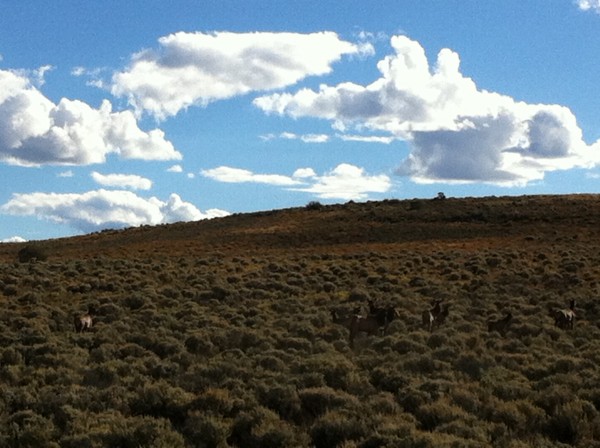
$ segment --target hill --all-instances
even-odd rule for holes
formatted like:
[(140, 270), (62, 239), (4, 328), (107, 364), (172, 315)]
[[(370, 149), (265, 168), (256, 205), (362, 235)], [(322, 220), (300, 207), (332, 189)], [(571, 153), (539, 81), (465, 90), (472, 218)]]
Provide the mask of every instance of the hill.
[[(596, 225), (600, 218), (600, 195), (572, 195), (568, 196), (543, 196), (497, 197), (432, 200), (417, 199), (401, 201), (396, 200), (338, 205), (300, 208), (234, 215), (218, 219), (158, 226), (144, 226), (122, 230), (110, 230), (88, 235), (40, 242), (39, 245), (58, 259), (90, 258), (96, 256), (118, 257), (199, 255), (215, 252), (237, 255), (248, 253), (298, 250), (320, 252), (362, 250), (369, 246), (386, 251), (409, 246), (430, 252), (432, 245), (442, 249), (459, 245), (473, 246), (474, 250), (487, 247), (510, 246), (522, 247), (524, 237), (528, 239), (528, 244), (562, 244), (565, 240), (596, 241), (598, 234)], [(0, 260), (10, 261), (24, 244), (0, 244)]]
[[(600, 338), (598, 296), (600, 285), (600, 195), (570, 195), (388, 201), (300, 208), (229, 216), (214, 220), (103, 232), (76, 237), (0, 246), (0, 446), (21, 447), (230, 447), (529, 447), (600, 446)], [(342, 318), (369, 312), (369, 300), (378, 307), (395, 309), (394, 319), (385, 323), (385, 332), (358, 333), (351, 345), (348, 328), (333, 321), (332, 312)], [(420, 317), (438, 299), (449, 311), (446, 321), (429, 332)], [(555, 326), (555, 314), (572, 300), (576, 302), (574, 328)], [(74, 333), (73, 318), (91, 310), (94, 322), (90, 332)], [(510, 313), (515, 317), (506, 331), (488, 331), (488, 323)], [(17, 254), (27, 246), (49, 257), (20, 263)]]

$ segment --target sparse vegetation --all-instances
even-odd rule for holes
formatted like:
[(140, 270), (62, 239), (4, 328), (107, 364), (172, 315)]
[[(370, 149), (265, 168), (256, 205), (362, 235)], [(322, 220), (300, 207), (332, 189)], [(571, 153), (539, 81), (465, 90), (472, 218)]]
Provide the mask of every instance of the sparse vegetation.
[[(13, 447), (471, 447), (597, 447), (600, 436), (600, 307), (597, 302), (600, 285), (600, 198), (595, 196), (543, 197), (463, 199), (448, 198), (443, 201), (392, 201), (327, 207), (317, 214), (301, 209), (233, 216), (213, 221), (125, 230), (43, 242), (51, 258), (16, 264), (27, 244), (0, 244), (0, 446)], [(333, 322), (331, 313), (350, 316), (357, 307), (367, 312), (369, 300), (381, 307), (393, 306), (397, 310), (384, 335), (359, 333), (351, 349), (348, 329)], [(422, 314), (436, 298), (452, 306), (444, 324), (430, 331), (423, 327)], [(94, 324), (88, 332), (74, 333), (72, 317), (93, 308)], [(556, 311), (567, 308), (576, 301), (574, 328), (555, 326)], [(488, 328), (510, 312), (510, 326)]]

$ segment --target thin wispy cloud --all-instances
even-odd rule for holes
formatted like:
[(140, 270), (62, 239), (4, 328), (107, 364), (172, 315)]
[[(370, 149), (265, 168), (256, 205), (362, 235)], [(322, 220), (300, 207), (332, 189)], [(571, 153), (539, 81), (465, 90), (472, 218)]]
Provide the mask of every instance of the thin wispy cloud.
[(294, 117), (315, 117), (329, 120), (339, 129), (359, 128), (388, 133), (391, 138), (407, 140), (412, 148), (409, 157), (399, 163), (398, 173), (420, 182), (486, 182), (507, 185), (520, 185), (543, 178), (546, 171), (594, 166), (599, 160), (597, 148), (585, 144), (573, 113), (567, 108), (559, 105), (527, 104), (501, 94), (478, 89), (474, 81), (461, 73), (459, 55), (448, 49), (442, 49), (433, 68), (429, 66), (424, 50), (419, 43), (404, 36), (394, 36), (390, 41), (395, 52), (377, 63), (381, 77), (368, 85), (364, 86), (348, 82), (332, 86), (322, 85), (319, 90), (302, 89), (294, 93), (276, 93), (256, 98), (253, 104), (267, 113)]
[(213, 209), (202, 212), (192, 204), (184, 201), (176, 194), (171, 194), (167, 200), (163, 201), (155, 197), (144, 198), (126, 190), (107, 190), (101, 189), (78, 194), (46, 193), (40, 192), (25, 194), (14, 194), (12, 198), (0, 208), (1, 213), (19, 216), (34, 216), (70, 226), (84, 232), (90, 232), (108, 228), (120, 228), (144, 225), (155, 225), (183, 221), (190, 221), (225, 216), (230, 213), (222, 210)]
[(12, 71), (0, 70), (0, 161), (10, 164), (26, 166), (55, 165), (86, 165), (105, 162), (108, 154), (115, 154), (124, 159), (159, 160), (181, 159), (181, 155), (165, 137), (161, 130), (157, 129), (146, 132), (140, 129), (132, 111), (113, 112), (111, 103), (105, 99), (98, 110), (81, 101), (62, 98), (57, 105), (49, 100), (31, 83), (30, 79)]
[(255, 183), (282, 186), (288, 186), (300, 184), (300, 181), (291, 177), (275, 174), (257, 174), (247, 170), (225, 166), (221, 166), (213, 169), (202, 170), (201, 174), (205, 177), (221, 182), (230, 183)]
[(393, 142), (393, 141), (397, 139), (391, 136), (361, 135), (343, 134), (339, 134), (336, 136), (344, 141), (349, 141), (369, 143), (374, 143), (389, 144)]
[(321, 134), (297, 134), (290, 132), (284, 132), (279, 134), (264, 134), (259, 137), (264, 141), (271, 141), (279, 139), (288, 140), (299, 140), (305, 143), (326, 143), (336, 138), (344, 141), (389, 144), (398, 139), (392, 136), (347, 134), (337, 134), (333, 135)]
[(291, 140), (299, 140), (305, 143), (325, 143), (330, 140), (330, 136), (325, 134), (297, 134), (290, 132), (284, 132), (277, 135), (275, 134), (266, 134), (259, 137), (265, 141), (270, 141), (278, 139)]
[(102, 174), (95, 171), (91, 173), (92, 179), (99, 185), (108, 187), (127, 188), (137, 190), (149, 190), (152, 186), (152, 182), (151, 180), (138, 175), (124, 174)]
[(216, 32), (211, 34), (198, 32), (194, 33), (179, 32), (159, 38), (159, 48), (145, 50), (134, 55), (128, 68), (113, 75), (111, 91), (116, 97), (126, 97), (131, 105), (139, 112), (147, 112), (160, 120), (175, 115), (181, 110), (193, 105), (206, 105), (211, 102), (251, 92), (281, 88), (292, 85), (309, 76), (331, 73), (333, 63), (340, 60), (343, 55), (369, 52), (373, 50), (369, 44), (357, 45), (340, 39), (334, 32), (322, 32), (309, 34), (256, 32), (249, 33)]

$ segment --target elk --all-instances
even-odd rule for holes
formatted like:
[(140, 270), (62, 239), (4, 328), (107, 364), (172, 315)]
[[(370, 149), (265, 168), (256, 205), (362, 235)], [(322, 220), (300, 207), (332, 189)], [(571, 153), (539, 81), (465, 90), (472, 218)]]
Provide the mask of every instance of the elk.
[(352, 316), (344, 318), (338, 317), (336, 312), (332, 310), (332, 316), (333, 322), (344, 326), (350, 330), (350, 346), (353, 347), (354, 338), (358, 333), (363, 332), (372, 335), (381, 333), (385, 333), (389, 324), (396, 316), (396, 311), (394, 307), (387, 307), (383, 308), (375, 307), (372, 301), (369, 301), (369, 313), (365, 316), (360, 314), (360, 307), (355, 308)]
[(488, 332), (492, 332), (495, 331), (499, 332), (504, 337), (506, 333), (511, 322), (513, 317), (511, 312), (508, 312), (504, 318), (497, 320), (492, 320), (487, 322), (488, 326)]
[(335, 324), (343, 326), (349, 329), (351, 326), (352, 322), (356, 315), (360, 314), (360, 308), (356, 308), (350, 316), (340, 317), (337, 312), (336, 310), (330, 310), (332, 321)]
[(91, 315), (89, 312), (83, 315), (74, 315), (74, 327), (76, 333), (81, 333), (90, 330), (93, 324), (93, 320)]
[(382, 326), (376, 316), (370, 315), (365, 316), (355, 315), (353, 317), (349, 327), (350, 331), (350, 347), (353, 347), (354, 338), (358, 333), (363, 332), (372, 335), (378, 334)]
[(374, 317), (378, 323), (380, 328), (382, 329), (382, 333), (385, 333), (389, 325), (397, 316), (395, 308), (391, 306), (385, 307), (377, 307), (372, 300), (368, 300), (369, 312), (369, 317)]
[(554, 313), (555, 326), (562, 329), (573, 329), (574, 325), (575, 315), (576, 317), (575, 308), (576, 304), (575, 300), (571, 300), (569, 309), (556, 310)]
[(450, 306), (449, 304), (446, 304), (437, 315), (434, 319), (433, 326), (434, 327), (438, 327), (442, 325), (445, 321), (449, 314), (449, 310)]
[(424, 327), (428, 329), (428, 331), (432, 331), (437, 318), (443, 310), (441, 306), (442, 302), (441, 298), (434, 301), (434, 302), (431, 308), (428, 310), (423, 311), (422, 316), (422, 322)]

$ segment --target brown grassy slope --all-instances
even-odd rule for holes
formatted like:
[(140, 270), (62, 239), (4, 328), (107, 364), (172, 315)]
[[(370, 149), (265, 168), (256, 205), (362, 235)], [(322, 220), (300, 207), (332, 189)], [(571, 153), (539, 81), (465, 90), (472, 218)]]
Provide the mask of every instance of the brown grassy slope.
[[(247, 214), (209, 221), (130, 229), (36, 243), (50, 254), (47, 263), (14, 263), (19, 250), (31, 243), (0, 245), (0, 446), (75, 447), (135, 446), (185, 448), (200, 446), (348, 448), (419, 447), (515, 448), (532, 447), (600, 447), (600, 252), (600, 196), (580, 195), (466, 199), (387, 201)], [(332, 310), (346, 317), (358, 306), (366, 311), (369, 297), (382, 306), (394, 306), (398, 314), (384, 335), (359, 334), (351, 348), (347, 329), (332, 322)], [(421, 314), (437, 298), (452, 307), (446, 323), (430, 332), (421, 326)], [(578, 302), (574, 329), (557, 329), (550, 311), (566, 307), (571, 299)], [(74, 334), (72, 316), (93, 309), (95, 322), (90, 332)], [(509, 311), (516, 316), (507, 333), (488, 332), (488, 319), (498, 319)]]
[[(545, 246), (597, 245), (600, 237), (600, 195), (569, 195), (565, 196), (534, 196), (473, 198), (438, 200), (395, 200), (327, 206), (317, 210), (302, 208), (234, 215), (222, 219), (159, 226), (155, 227), (145, 226), (118, 231), (108, 231), (82, 236), (38, 242), (55, 259), (76, 259), (103, 256), (114, 258), (169, 256), (200, 256), (216, 252), (231, 255), (261, 252), (298, 251), (320, 253), (338, 253), (371, 250), (387, 252), (403, 248), (417, 249), (424, 252), (454, 248), (473, 250), (502, 247)], [(16, 254), (25, 244), (0, 244), (0, 261), (13, 261)]]

